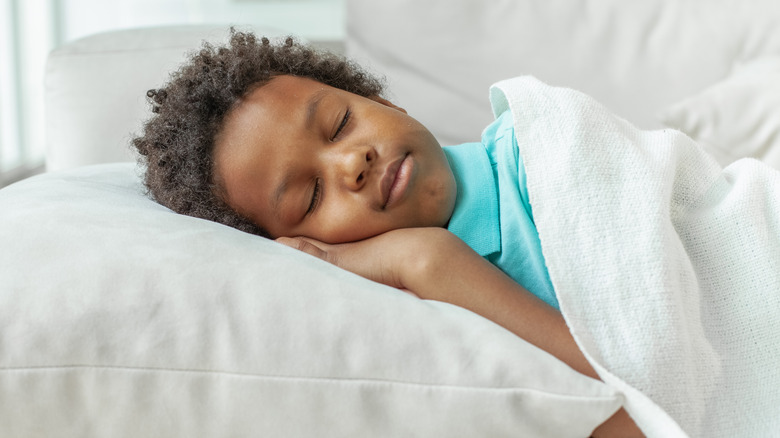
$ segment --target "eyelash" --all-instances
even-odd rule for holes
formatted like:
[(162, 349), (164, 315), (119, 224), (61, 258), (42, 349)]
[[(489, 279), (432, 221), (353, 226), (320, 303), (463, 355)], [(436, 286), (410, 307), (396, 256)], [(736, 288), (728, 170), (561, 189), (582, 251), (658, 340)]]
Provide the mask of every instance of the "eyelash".
[(351, 110), (347, 109), (341, 122), (341, 123), (333, 136), (330, 140), (333, 141), (337, 139), (345, 126), (346, 126), (350, 119), (351, 115)]
[(306, 216), (307, 215), (314, 211), (319, 203), (321, 197), (321, 193), (322, 189), (320, 179), (315, 180), (315, 184), (310, 204), (306, 212)]
[[(306, 215), (312, 213), (316, 208), (319, 203), (321, 196), (322, 191), (321, 182), (319, 179), (315, 180), (315, 184), (310, 204), (306, 212)], [(335, 141), (349, 121), (351, 116), (351, 111), (347, 109), (341, 122), (332, 138), (329, 140)]]

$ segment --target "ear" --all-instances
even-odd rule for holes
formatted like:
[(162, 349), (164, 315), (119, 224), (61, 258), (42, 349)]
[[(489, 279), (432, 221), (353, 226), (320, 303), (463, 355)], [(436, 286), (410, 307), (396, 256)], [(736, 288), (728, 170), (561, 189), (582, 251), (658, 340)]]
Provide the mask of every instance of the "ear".
[(393, 104), (393, 103), (379, 96), (370, 96), (369, 99), (373, 100), (379, 103), (389, 107), (393, 108), (402, 112), (406, 114), (407, 112), (406, 110)]

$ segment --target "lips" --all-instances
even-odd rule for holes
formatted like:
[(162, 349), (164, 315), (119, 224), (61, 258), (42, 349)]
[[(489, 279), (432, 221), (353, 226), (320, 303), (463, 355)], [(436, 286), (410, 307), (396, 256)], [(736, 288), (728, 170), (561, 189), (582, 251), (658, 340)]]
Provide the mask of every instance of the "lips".
[(403, 197), (410, 182), (413, 166), (413, 161), (408, 154), (389, 164), (381, 180), (380, 188), (382, 193), (383, 209), (389, 207)]

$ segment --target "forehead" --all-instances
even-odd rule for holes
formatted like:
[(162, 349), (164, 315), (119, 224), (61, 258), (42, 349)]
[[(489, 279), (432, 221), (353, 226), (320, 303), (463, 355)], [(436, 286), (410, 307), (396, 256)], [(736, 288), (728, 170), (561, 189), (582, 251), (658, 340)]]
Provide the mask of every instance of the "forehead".
[(268, 171), (295, 157), (287, 157), (295, 152), (284, 145), (301, 135), (305, 129), (307, 117), (312, 116), (307, 109), (312, 107), (311, 103), (324, 95), (342, 91), (310, 79), (288, 76), (278, 76), (247, 94), (231, 111), (226, 117), (222, 128), (215, 139), (213, 154), (215, 181), (226, 202), (240, 213), (257, 222), (258, 218), (240, 207), (248, 205), (269, 205), (267, 188), (278, 185), (274, 173)]
[(253, 137), (264, 134), (261, 128), (288, 129), (297, 128), (297, 122), (303, 122), (302, 116), (311, 115), (303, 112), (306, 108), (311, 107), (311, 103), (329, 94), (338, 94), (347, 92), (307, 78), (303, 78), (286, 75), (274, 77), (268, 82), (252, 90), (237, 103), (226, 116), (222, 127), (215, 139), (215, 157), (224, 149), (234, 149), (248, 140), (247, 136)]
[(310, 98), (312, 94), (319, 92), (330, 92), (337, 93), (343, 91), (312, 79), (287, 75), (282, 75), (271, 78), (268, 82), (249, 91), (241, 100), (241, 101), (228, 115), (227, 119), (232, 118), (238, 111), (241, 106), (248, 103), (253, 104), (261, 104), (265, 103), (274, 104), (267, 107), (268, 110), (273, 111), (280, 106), (298, 105), (306, 103)]

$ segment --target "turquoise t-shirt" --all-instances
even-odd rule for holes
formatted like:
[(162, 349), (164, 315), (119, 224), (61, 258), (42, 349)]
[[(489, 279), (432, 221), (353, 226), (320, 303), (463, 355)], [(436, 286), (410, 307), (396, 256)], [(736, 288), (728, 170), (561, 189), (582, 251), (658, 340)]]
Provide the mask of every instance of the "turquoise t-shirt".
[(483, 257), (495, 265), (521, 285), (557, 310), (559, 306), (543, 257), (539, 238), (528, 199), (524, 166), (517, 147), (511, 113), (507, 110), (483, 131), (481, 143), (469, 143), (443, 148), (455, 176), (458, 191), (454, 211), (447, 228)]

